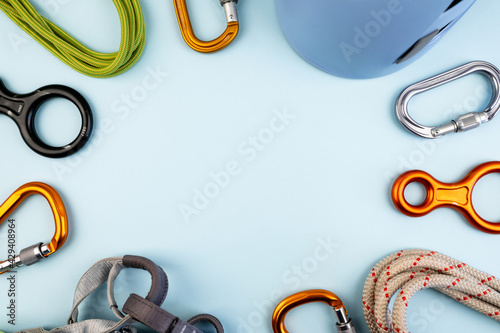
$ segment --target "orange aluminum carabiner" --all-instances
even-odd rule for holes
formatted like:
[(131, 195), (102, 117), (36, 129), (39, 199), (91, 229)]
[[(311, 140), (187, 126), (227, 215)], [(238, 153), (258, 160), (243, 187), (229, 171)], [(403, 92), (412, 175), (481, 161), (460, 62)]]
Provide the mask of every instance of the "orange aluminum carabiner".
[[(480, 178), (492, 173), (500, 173), (500, 162), (489, 162), (480, 165), (471, 170), (463, 180), (451, 184), (440, 182), (424, 171), (416, 170), (406, 172), (399, 176), (394, 183), (392, 190), (392, 200), (397, 209), (404, 214), (413, 217), (418, 217), (426, 215), (437, 208), (444, 207), (452, 208), (458, 211), (476, 228), (484, 232), (495, 234), (500, 234), (500, 223), (495, 223), (487, 221), (479, 216), (475, 210), (472, 201), (472, 193), (475, 185)], [(407, 186), (414, 182), (422, 184), (426, 190), (426, 197), (422, 203), (418, 205), (413, 205), (407, 202), (404, 192)]]
[(297, 293), (286, 298), (277, 305), (272, 317), (272, 327), (274, 333), (289, 333), (285, 326), (285, 318), (289, 311), (304, 304), (315, 302), (323, 302), (333, 307), (337, 318), (337, 328), (339, 332), (352, 333), (356, 333), (356, 330), (352, 321), (348, 316), (347, 311), (343, 303), (338, 296), (331, 292), (326, 290), (310, 290)]
[(238, 13), (237, 15), (236, 5), (239, 0), (220, 0), (221, 4), (224, 8), (227, 20), (227, 27), (223, 34), (217, 38), (211, 41), (203, 41), (197, 38), (193, 30), (190, 20), (185, 0), (174, 0), (174, 5), (181, 32), (186, 43), (194, 50), (203, 53), (210, 53), (219, 51), (229, 45), (237, 36), (239, 30)]
[(51, 208), (54, 217), (55, 225), (55, 232), (53, 237), (49, 244), (40, 243), (24, 249), (17, 255), (9, 255), (8, 260), (0, 261), (0, 274), (5, 273), (17, 267), (24, 265), (28, 266), (41, 260), (52, 254), (61, 248), (67, 239), (68, 229), (68, 222), (66, 210), (63, 202), (60, 196), (53, 188), (46, 184), (38, 182), (32, 182), (22, 186), (13, 193), (0, 207), (0, 225), (13, 213), (22, 202), (32, 195), (38, 194), (43, 196), (48, 202)]

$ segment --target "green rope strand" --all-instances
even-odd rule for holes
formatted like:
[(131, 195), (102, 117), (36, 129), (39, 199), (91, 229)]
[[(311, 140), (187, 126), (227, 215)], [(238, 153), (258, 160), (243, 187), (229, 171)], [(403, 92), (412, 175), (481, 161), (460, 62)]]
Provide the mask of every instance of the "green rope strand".
[(121, 32), (120, 48), (117, 52), (109, 53), (101, 53), (88, 48), (61, 28), (38, 13), (28, 0), (0, 0), (0, 8), (9, 18), (44, 47), (66, 64), (77, 71), (88, 76), (99, 78), (113, 77), (126, 71), (138, 61), (145, 47), (146, 32), (143, 16), (139, 0), (113, 0), (120, 18)]

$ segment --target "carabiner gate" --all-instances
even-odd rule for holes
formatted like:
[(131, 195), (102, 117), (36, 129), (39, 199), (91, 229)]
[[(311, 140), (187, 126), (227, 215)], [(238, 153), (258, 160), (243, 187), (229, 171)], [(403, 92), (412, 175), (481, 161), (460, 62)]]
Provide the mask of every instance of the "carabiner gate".
[(49, 244), (39, 243), (22, 250), (19, 255), (15, 255), (9, 256), (8, 260), (0, 261), (0, 275), (20, 266), (24, 265), (28, 266), (34, 264), (52, 254), (61, 248), (67, 239), (68, 225), (67, 214), (62, 200), (58, 193), (53, 188), (46, 184), (37, 182), (32, 182), (22, 186), (13, 193), (0, 207), (0, 225), (4, 222), (11, 213), (16, 210), (21, 203), (30, 196), (37, 194), (42, 195), (48, 202), (53, 213), (55, 224), (55, 233)]
[(356, 329), (352, 321), (349, 317), (344, 305), (340, 298), (330, 291), (322, 290), (308, 290), (291, 295), (280, 302), (274, 311), (272, 318), (272, 327), (274, 333), (289, 333), (285, 326), (285, 318), (289, 311), (297, 307), (308, 303), (317, 302), (322, 302), (327, 304), (334, 308), (334, 311), (337, 318), (337, 329), (339, 333), (357, 333)]
[[(483, 123), (489, 122), (496, 114), (500, 108), (500, 72), (497, 67), (488, 62), (480, 61), (474, 61), (423, 81), (414, 84), (406, 88), (400, 95), (396, 103), (396, 112), (397, 118), (403, 126), (416, 135), (426, 138), (436, 138), (450, 133), (467, 131), (476, 128)], [(408, 103), (413, 96), (476, 72), (484, 74), (489, 80), (492, 86), (493, 93), (489, 104), (485, 110), (481, 112), (473, 112), (465, 114), (443, 125), (432, 127), (421, 125), (411, 118), (408, 112)]]
[(210, 53), (219, 51), (229, 45), (237, 36), (239, 29), (239, 24), (237, 10), (236, 6), (239, 0), (220, 0), (221, 6), (223, 6), (226, 14), (227, 23), (227, 27), (223, 34), (217, 38), (211, 41), (203, 41), (197, 38), (193, 30), (190, 20), (185, 0), (174, 0), (174, 6), (182, 35), (186, 43), (194, 50), (203, 53)]

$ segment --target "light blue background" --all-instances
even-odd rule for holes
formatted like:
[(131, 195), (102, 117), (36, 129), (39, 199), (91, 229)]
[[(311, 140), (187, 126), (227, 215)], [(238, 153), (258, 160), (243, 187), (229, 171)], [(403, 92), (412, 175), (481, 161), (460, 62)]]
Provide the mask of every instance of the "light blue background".
[[(405, 248), (426, 248), (439, 251), (493, 274), (500, 274), (496, 259), (500, 246), (499, 237), (474, 230), (456, 211), (443, 209), (416, 220), (400, 214), (390, 202), (390, 188), (395, 177), (409, 168), (424, 169), (442, 181), (456, 182), (477, 164), (498, 159), (500, 120), (496, 119), (474, 131), (429, 142), (411, 135), (396, 122), (393, 104), (399, 92), (407, 85), (472, 60), (481, 59), (500, 65), (500, 51), (496, 20), (500, 5), (499, 1), (479, 1), (435, 48), (412, 66), (387, 77), (363, 81), (335, 78), (311, 66), (292, 51), (279, 29), (272, 1), (240, 1), (241, 32), (235, 42), (221, 53), (206, 55), (193, 52), (182, 40), (171, 1), (142, 1), (148, 36), (146, 49), (140, 61), (128, 72), (113, 79), (93, 79), (74, 72), (31, 39), (2, 14), (0, 22), (1, 78), (15, 92), (28, 92), (50, 83), (66, 84), (80, 91), (92, 103), (97, 125), (88, 146), (80, 154), (61, 160), (46, 159), (33, 153), (24, 145), (13, 121), (0, 117), (0, 197), (5, 198), (27, 181), (43, 181), (55, 187), (65, 200), (70, 218), (70, 236), (64, 248), (44, 262), (18, 271), (18, 325), (9, 328), (5, 315), (7, 282), (3, 276), (0, 282), (0, 327), (8, 332), (39, 326), (54, 328), (64, 324), (70, 311), (74, 289), (83, 272), (100, 258), (133, 254), (149, 257), (164, 268), (170, 279), (170, 291), (164, 308), (184, 319), (208, 311), (221, 319), (228, 333), (271, 332), (270, 317), (277, 302), (293, 292), (314, 288), (330, 289), (343, 299), (360, 332), (368, 332), (362, 315), (361, 296), (364, 280), (373, 265), (388, 254)], [(104, 51), (117, 50), (119, 38), (118, 17), (111, 1), (58, 1), (56, 8), (43, 0), (37, 7), (92, 48)], [(411, 302), (409, 323), (412, 332), (494, 332), (499, 324), (432, 292), (424, 292)], [(444, 114), (460, 109), (482, 108), (489, 99), (478, 92), (488, 81), (475, 75), (416, 98), (410, 107), (416, 119), (433, 125), (446, 120)], [(12, 215), (18, 222), (18, 247), (49, 240), (54, 229), (51, 214), (42, 198), (32, 198)], [(238, 161), (241, 172), (188, 223), (179, 211), (182, 204), (191, 204), (196, 191), (211, 182), (210, 174), (222, 171), (230, 161)], [(291, 314), (287, 323), (291, 332), (330, 332), (335, 329), (330, 308), (320, 305), (309, 305)], [(197, 1), (189, 5), (198, 35), (208, 40), (225, 28), (223, 12), (215, 0)], [(500, 177), (493, 174), (479, 184), (474, 199), (480, 213), (493, 220), (499, 220)], [(252, 160), (240, 150), (248, 147), (247, 139), (262, 132), (279, 111), (295, 116)], [(76, 120), (55, 102), (40, 115), (42, 129), (68, 135), (63, 123)], [(148, 275), (125, 271), (117, 286), (121, 305), (130, 292), (147, 293)], [(148, 91), (146, 98), (125, 110), (122, 96), (140, 92), (151, 71), (162, 72), (157, 87)], [(94, 315), (110, 317), (102, 290), (82, 310), (82, 320)], [(0, 254), (6, 252), (6, 224), (0, 229)], [(331, 253), (317, 249), (328, 240), (335, 244)]]

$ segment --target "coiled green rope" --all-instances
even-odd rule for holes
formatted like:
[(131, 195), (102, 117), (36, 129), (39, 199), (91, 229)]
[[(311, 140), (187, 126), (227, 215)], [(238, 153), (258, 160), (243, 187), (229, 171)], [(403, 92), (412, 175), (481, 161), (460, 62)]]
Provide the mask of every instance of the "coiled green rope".
[(81, 73), (92, 77), (101, 78), (112, 77), (123, 73), (136, 63), (144, 49), (146, 36), (144, 20), (139, 0), (113, 0), (119, 14), (121, 26), (121, 39), (119, 51), (111, 53), (102, 53), (90, 49), (77, 40), (51, 21), (40, 15), (28, 0), (0, 0), (0, 9), (20, 27), (53, 54), (66, 64)]

